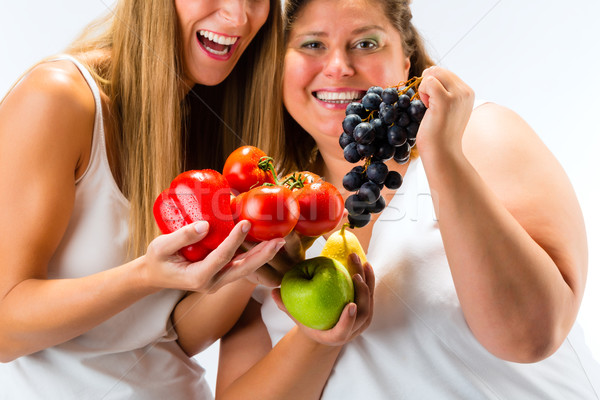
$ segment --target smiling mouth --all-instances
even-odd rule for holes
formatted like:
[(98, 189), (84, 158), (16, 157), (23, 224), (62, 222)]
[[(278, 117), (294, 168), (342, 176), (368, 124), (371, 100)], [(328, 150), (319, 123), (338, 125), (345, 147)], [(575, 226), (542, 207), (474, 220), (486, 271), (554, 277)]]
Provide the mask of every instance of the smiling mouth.
[(196, 33), (198, 41), (202, 45), (204, 49), (210, 53), (218, 56), (222, 56), (228, 54), (237, 41), (238, 41), (239, 37), (227, 36), (216, 34), (216, 33), (204, 30), (201, 30)]
[(362, 97), (365, 95), (366, 91), (345, 91), (341, 92), (325, 91), (316, 91), (311, 94), (318, 100), (326, 103), (335, 104), (344, 104), (348, 103), (361, 101)]

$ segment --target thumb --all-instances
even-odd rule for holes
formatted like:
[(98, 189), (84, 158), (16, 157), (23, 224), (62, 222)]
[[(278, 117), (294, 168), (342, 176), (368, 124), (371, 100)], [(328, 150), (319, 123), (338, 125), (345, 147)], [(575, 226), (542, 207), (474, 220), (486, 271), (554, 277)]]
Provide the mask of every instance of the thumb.
[(167, 235), (163, 235), (164, 239), (163, 240), (164, 242), (162, 247), (167, 254), (173, 254), (180, 250), (180, 249), (195, 243), (203, 239), (207, 234), (209, 230), (209, 225), (207, 221), (199, 221), (185, 226)]

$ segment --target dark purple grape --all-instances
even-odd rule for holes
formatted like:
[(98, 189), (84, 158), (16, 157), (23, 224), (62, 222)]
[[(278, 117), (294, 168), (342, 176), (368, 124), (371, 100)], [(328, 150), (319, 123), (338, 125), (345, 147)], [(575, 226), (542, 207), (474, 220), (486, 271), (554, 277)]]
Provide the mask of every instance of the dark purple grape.
[(381, 102), (381, 98), (378, 94), (371, 92), (372, 93), (367, 93), (362, 99), (362, 104), (367, 111), (378, 110)]
[(382, 143), (376, 150), (373, 156), (382, 161), (386, 161), (392, 158), (395, 153), (395, 147), (386, 142), (387, 143)]
[(371, 86), (367, 91), (367, 93), (374, 93), (380, 96), (382, 95), (383, 89), (382, 87), (378, 86)]
[(352, 192), (357, 191), (361, 186), (364, 182), (363, 181), (363, 177), (360, 173), (354, 172), (348, 172), (344, 177), (342, 181), (342, 184), (345, 189)]
[(394, 190), (399, 188), (402, 184), (403, 180), (402, 175), (396, 171), (389, 171), (384, 183), (386, 187), (387, 187)]
[(380, 184), (384, 182), (388, 173), (388, 167), (384, 163), (380, 162), (375, 162), (377, 163), (372, 163), (368, 166), (366, 171), (366, 175), (368, 179), (375, 183)]
[(412, 122), (406, 127), (407, 137), (410, 138), (416, 138), (420, 124), (417, 122)]
[(404, 94), (399, 96), (397, 101), (398, 107), (402, 109), (406, 109), (410, 106), (411, 102), (410, 97), (406, 94)]
[(372, 214), (376, 214), (381, 212), (385, 208), (386, 204), (385, 200), (383, 196), (380, 196), (377, 200), (377, 201), (373, 203), (366, 206), (365, 211), (366, 211)]
[(375, 147), (372, 143), (366, 144), (362, 143), (358, 143), (356, 148), (358, 153), (363, 157), (366, 158), (372, 156), (375, 152), (376, 148)]
[(348, 145), (353, 142), (354, 142), (354, 140), (353, 136), (348, 134), (344, 132), (340, 135), (339, 140), (340, 147), (343, 149)]
[(354, 140), (358, 143), (367, 144), (372, 143), (375, 137), (375, 132), (372, 126), (369, 122), (362, 122), (356, 126), (353, 133)]
[(370, 213), (366, 212), (365, 213), (358, 215), (350, 215), (349, 214), (348, 219), (350, 226), (351, 227), (360, 228), (365, 226), (369, 223), (371, 218)]
[(408, 99), (412, 99), (415, 95), (416, 93), (413, 88), (410, 88), (405, 94), (410, 98)]
[(387, 127), (385, 126), (380, 118), (376, 118), (374, 119), (373, 119), (369, 122), (371, 125), (375, 133), (375, 141), (380, 141), (387, 140)]
[(358, 153), (357, 148), (357, 144), (356, 142), (352, 142), (344, 148), (343, 153), (344, 151), (344, 157), (347, 161), (351, 163), (355, 163), (361, 160), (362, 156)]
[(359, 200), (369, 203), (375, 202), (380, 196), (380, 190), (379, 186), (375, 183), (370, 181), (366, 181), (368, 182), (363, 183), (356, 194), (357, 194)]
[(395, 147), (401, 146), (406, 143), (407, 137), (407, 133), (405, 129), (397, 125), (394, 125), (388, 128), (388, 143)]
[(366, 118), (368, 114), (362, 103), (358, 102), (350, 102), (347, 107), (345, 111), (346, 115), (356, 114), (357, 115), (362, 119)]
[(387, 104), (390, 105), (394, 104), (398, 99), (398, 93), (396, 89), (392, 87), (383, 90), (381, 94), (382, 101)]
[(361, 174), (365, 173), (365, 169), (364, 166), (356, 166), (352, 168), (350, 172), (356, 172), (360, 174)]
[(408, 138), (407, 141), (408, 144), (411, 148), (415, 146), (416, 142), (416, 138)]
[(382, 102), (380, 105), (379, 110), (379, 116), (380, 118), (385, 124), (390, 125), (396, 120), (397, 116), (397, 112), (396, 107), (393, 106)]
[(360, 200), (357, 194), (352, 194), (346, 199), (345, 204), (345, 208), (347, 209), (350, 216), (355, 215), (359, 215), (363, 213), (365, 209), (366, 205), (366, 203), (365, 202)]
[(348, 134), (352, 135), (353, 132), (355, 127), (362, 122), (362, 120), (360, 116), (356, 114), (348, 114), (344, 119), (342, 123), (343, 131)]
[(396, 148), (396, 151), (394, 155), (394, 160), (400, 164), (402, 164), (406, 163), (410, 159), (411, 149), (411, 148), (407, 141), (405, 144)]
[(402, 127), (407, 127), (411, 122), (411, 120), (408, 114), (404, 111), (400, 111), (397, 116), (395, 123), (397, 125), (398, 125)]
[(425, 113), (426, 109), (425, 105), (424, 104), (421, 100), (417, 99), (412, 101), (407, 111), (412, 120), (416, 122), (421, 122)]

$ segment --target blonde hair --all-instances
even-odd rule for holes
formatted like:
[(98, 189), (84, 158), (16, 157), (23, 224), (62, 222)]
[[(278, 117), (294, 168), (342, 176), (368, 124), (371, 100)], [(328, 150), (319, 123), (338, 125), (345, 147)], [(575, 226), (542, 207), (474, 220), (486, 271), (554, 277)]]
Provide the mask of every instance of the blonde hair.
[[(270, 83), (280, 75), (281, 68), (276, 64), (282, 45), (280, 0), (271, 0), (269, 18), (244, 53), (230, 75), (220, 84), (212, 88), (196, 85), (184, 98), (180, 78), (183, 74), (182, 57), (179, 40), (179, 27), (173, 0), (121, 0), (111, 14), (92, 23), (67, 51), (85, 63), (111, 101), (118, 153), (117, 161), (119, 174), (116, 178), (130, 203), (130, 227), (131, 235), (130, 252), (133, 257), (144, 253), (148, 244), (159, 232), (153, 217), (153, 203), (160, 192), (168, 186), (173, 178), (185, 169), (211, 168), (221, 170), (226, 155), (242, 142), (258, 137), (260, 132), (271, 132), (281, 119), (278, 112), (270, 109), (270, 105), (281, 103), (281, 98), (277, 91), (270, 90)], [(104, 54), (98, 58), (90, 55)]]
[[(283, 123), (280, 132), (281, 140), (276, 143), (272, 143), (268, 153), (281, 163), (278, 167), (280, 172), (284, 174), (289, 172), (308, 169), (319, 173), (322, 163), (315, 141), (289, 114), (287, 110), (283, 110)], [(435, 64), (426, 51), (423, 40), (412, 22), (412, 14), (410, 8), (411, 0), (369, 0), (373, 2), (376, 1), (382, 4), (384, 12), (392, 24), (401, 34), (403, 49), (411, 64), (408, 78), (420, 76), (426, 68)], [(284, 39), (286, 44), (296, 19), (302, 10), (311, 0), (286, 0), (284, 8)]]

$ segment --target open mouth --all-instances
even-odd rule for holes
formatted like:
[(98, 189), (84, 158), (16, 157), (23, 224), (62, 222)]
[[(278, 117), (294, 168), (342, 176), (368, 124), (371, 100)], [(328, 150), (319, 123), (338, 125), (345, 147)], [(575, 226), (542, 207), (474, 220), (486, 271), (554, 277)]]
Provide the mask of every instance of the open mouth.
[(318, 91), (312, 92), (312, 95), (320, 101), (331, 104), (345, 104), (353, 102), (359, 102), (366, 93), (366, 91), (350, 90), (352, 91)]
[(209, 53), (218, 56), (223, 56), (227, 55), (238, 41), (239, 37), (229, 36), (220, 35), (209, 31), (201, 30), (196, 33), (198, 41), (205, 50)]

